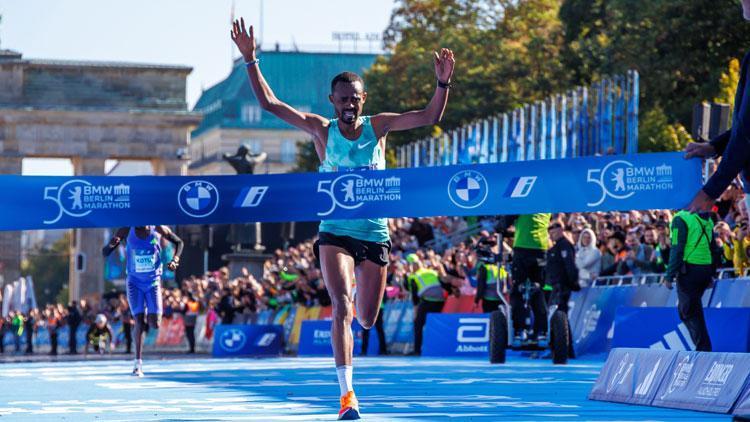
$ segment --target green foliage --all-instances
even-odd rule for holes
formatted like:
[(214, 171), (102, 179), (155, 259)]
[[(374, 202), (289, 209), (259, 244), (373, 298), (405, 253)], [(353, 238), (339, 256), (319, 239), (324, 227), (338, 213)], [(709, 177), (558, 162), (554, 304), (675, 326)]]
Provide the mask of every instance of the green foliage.
[[(560, 62), (548, 58), (558, 56), (562, 43), (562, 29), (557, 16), (560, 0), (483, 0), (479, 1), (459, 0), (402, 0), (396, 6), (384, 36), (386, 48), (392, 53), (387, 57), (381, 57), (365, 75), (368, 88), (368, 113), (387, 111), (401, 112), (425, 107), (435, 91), (435, 77), (431, 56), (432, 52), (442, 47), (452, 48), (456, 56), (456, 68), (448, 108), (440, 127), (449, 130), (480, 118), (499, 113), (526, 102), (539, 99), (560, 89), (564, 71)], [(433, 127), (418, 130), (389, 134), (390, 145), (398, 145), (428, 136), (434, 131)]]
[(320, 164), (315, 148), (314, 143), (311, 139), (307, 141), (301, 141), (297, 142), (297, 147), (296, 164), (291, 172), (299, 173), (300, 172), (317, 172)]
[[(739, 65), (737, 61), (750, 45), (750, 32), (746, 31), (737, 0), (400, 0), (396, 4), (384, 36), (384, 45), (390, 55), (379, 58), (365, 75), (368, 93), (366, 112), (372, 114), (385, 111), (399, 112), (424, 108), (436, 89), (431, 53), (441, 47), (452, 48), (456, 58), (454, 85), (440, 129), (447, 131), (479, 119), (509, 111), (515, 107), (582, 84), (588, 83), (635, 68), (641, 74), (640, 123), (640, 151), (670, 151), (682, 148), (689, 139), (686, 127), (691, 127), (692, 105), (709, 99), (732, 104), (739, 75)], [(438, 127), (389, 134), (389, 145), (396, 146), (432, 135)], [(299, 168), (311, 168), (314, 149), (307, 145)]]
[(726, 73), (722, 73), (719, 82), (719, 92), (713, 101), (716, 103), (724, 103), (730, 105), (730, 113), (733, 113), (735, 97), (735, 92), (739, 82), (740, 76), (740, 62), (736, 59), (732, 59), (729, 63), (728, 68)]
[(48, 248), (37, 248), (29, 251), (27, 260), (23, 262), (22, 269), (23, 274), (30, 275), (34, 282), (34, 287), (37, 300), (39, 306), (50, 303), (56, 303), (59, 295), (68, 281), (69, 267), (69, 259), (70, 231)]
[(750, 42), (750, 34), (740, 29), (744, 27), (741, 11), (737, 1), (729, 0), (565, 0), (560, 15), (564, 26), (566, 43), (564, 62), (573, 76), (572, 81), (576, 83), (585, 82), (603, 75), (621, 73), (630, 68), (636, 68), (641, 74), (641, 108), (647, 111), (660, 107), (669, 121), (689, 126), (694, 104), (718, 95), (720, 77), (727, 63), (734, 58), (742, 57)]
[(639, 152), (659, 152), (678, 151), (683, 149), (691, 139), (690, 135), (683, 125), (679, 123), (670, 124), (667, 116), (661, 108), (657, 107), (642, 113), (639, 122)]

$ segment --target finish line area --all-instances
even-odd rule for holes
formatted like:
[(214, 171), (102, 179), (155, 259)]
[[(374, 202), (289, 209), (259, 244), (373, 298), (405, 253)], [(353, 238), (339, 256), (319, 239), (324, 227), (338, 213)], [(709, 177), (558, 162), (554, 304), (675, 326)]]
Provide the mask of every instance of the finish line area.
[[(131, 377), (132, 360), (89, 360), (85, 361), (2, 364), (0, 372), (4, 393), (0, 399), (0, 417), (7, 420), (140, 420), (161, 421), (184, 420), (203, 421), (234, 420), (335, 420), (338, 409), (337, 382), (330, 358), (270, 358), (266, 359), (195, 359), (149, 360), (144, 362), (145, 378)], [(586, 399), (603, 365), (603, 360), (577, 359), (565, 366), (553, 365), (551, 361), (531, 359), (510, 353), (505, 365), (490, 365), (485, 358), (369, 357), (356, 359), (354, 375), (364, 420), (601, 420), (727, 420), (727, 415), (593, 401)]]

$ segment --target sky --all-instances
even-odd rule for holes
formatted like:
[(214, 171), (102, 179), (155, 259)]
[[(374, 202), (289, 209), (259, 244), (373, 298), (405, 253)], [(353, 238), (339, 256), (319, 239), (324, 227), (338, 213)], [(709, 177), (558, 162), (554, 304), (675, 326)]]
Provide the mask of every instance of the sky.
[[(229, 34), (233, 3), (235, 17), (244, 16), (246, 24), (256, 24), (256, 35), (263, 35), (261, 42), (270, 50), (277, 41), (284, 49), (296, 44), (301, 50), (338, 51), (339, 45), (332, 37), (335, 32), (382, 33), (388, 24), (395, 0), (233, 0), (136, 0), (114, 1), (90, 0), (0, 0), (0, 48), (21, 52), (25, 58), (109, 61), (186, 65), (194, 69), (188, 77), (187, 100), (190, 108), (194, 105), (203, 90), (219, 82), (229, 74), (232, 58), (240, 55), (232, 45)], [(43, 162), (24, 164), (24, 174), (45, 174), (68, 175), (67, 166)], [(367, 41), (359, 41), (358, 52), (370, 52)], [(341, 46), (347, 51), (352, 51), (353, 46), (351, 42)], [(259, 28), (261, 4), (263, 11), (263, 26)], [(371, 47), (380, 48), (378, 42)]]

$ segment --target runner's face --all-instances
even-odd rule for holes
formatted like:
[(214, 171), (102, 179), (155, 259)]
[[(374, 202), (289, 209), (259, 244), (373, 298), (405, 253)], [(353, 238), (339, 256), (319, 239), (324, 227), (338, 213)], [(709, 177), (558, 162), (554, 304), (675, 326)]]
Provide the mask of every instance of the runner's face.
[(340, 121), (348, 125), (353, 124), (362, 113), (363, 107), (366, 100), (367, 94), (364, 90), (362, 84), (358, 82), (349, 83), (345, 82), (340, 82), (335, 85), (333, 93), (329, 97), (334, 107), (336, 114)]

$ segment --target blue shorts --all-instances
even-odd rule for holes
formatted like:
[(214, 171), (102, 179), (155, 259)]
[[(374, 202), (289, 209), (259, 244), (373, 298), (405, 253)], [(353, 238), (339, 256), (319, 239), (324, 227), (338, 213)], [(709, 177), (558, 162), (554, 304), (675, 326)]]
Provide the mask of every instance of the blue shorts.
[(162, 300), (160, 279), (158, 278), (149, 283), (136, 279), (128, 277), (126, 284), (127, 297), (132, 315), (144, 314), (147, 308), (148, 314), (162, 314)]

